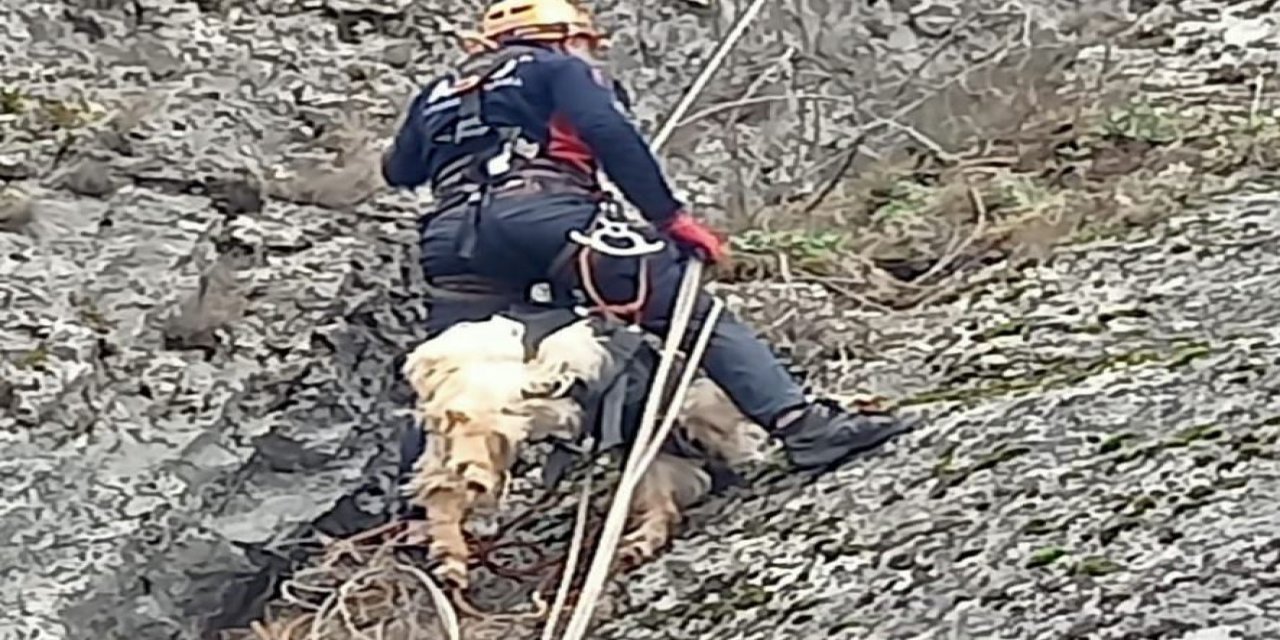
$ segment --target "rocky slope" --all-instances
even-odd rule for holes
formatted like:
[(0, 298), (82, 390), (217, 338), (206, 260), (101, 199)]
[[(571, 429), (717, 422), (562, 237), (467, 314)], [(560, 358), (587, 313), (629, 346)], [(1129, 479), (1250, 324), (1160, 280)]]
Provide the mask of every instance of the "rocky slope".
[[(449, 54), (431, 28), (436, 17), (472, 10), (467, 2), (147, 2), (6, 0), (0, 7), (4, 93), (0, 95), (0, 304), (0, 465), (5, 497), (0, 517), (0, 638), (189, 638), (254, 617), (305, 531), (343, 533), (377, 520), (386, 506), (391, 434), (402, 425), (405, 390), (393, 375), (396, 358), (422, 336), (413, 228), (414, 198), (383, 191), (369, 160), (426, 67)], [(841, 311), (845, 304), (798, 286), (736, 289), (746, 314), (780, 341), (790, 340), (822, 388), (876, 390), (926, 411), (929, 427), (882, 454), (812, 483), (781, 478), (705, 506), (666, 559), (637, 573), (598, 637), (672, 637), (687, 623), (708, 637), (803, 637), (1169, 637), (1217, 626), (1260, 639), (1274, 633), (1276, 563), (1274, 458), (1277, 431), (1275, 278), (1279, 190), (1262, 185), (1180, 216), (1154, 231), (1069, 248), (1048, 262), (939, 306), (891, 316)], [(1218, 23), (1202, 9), (1179, 59), (1188, 67), (1276, 63), (1274, 9), (1253, 1), (1251, 17)], [(651, 122), (697, 67), (645, 71), (634, 46), (622, 65)], [(658, 15), (705, 35), (708, 23), (665, 4)], [(639, 12), (608, 6), (633, 34)], [(770, 315), (787, 299), (806, 322)], [(657, 47), (689, 42), (673, 28)], [(675, 162), (687, 178), (699, 168)]]
[[(1237, 195), (1172, 220), (1156, 232), (1064, 251), (1047, 264), (1021, 273), (1021, 279), (906, 318), (859, 318), (871, 340), (855, 358), (853, 381), (906, 395), (927, 417), (929, 427), (869, 459), (807, 484), (770, 484), (709, 508), (664, 560), (631, 578), (621, 612), (598, 638), (676, 638), (682, 627), (698, 637), (787, 638), (1111, 638), (1272, 637), (1280, 628), (1275, 590), (1280, 543), (1275, 537), (1277, 440), (1280, 436), (1280, 352), (1276, 345), (1276, 246), (1280, 239), (1280, 195), (1275, 182), (1256, 193)], [(1231, 635), (1199, 636), (1192, 633), (1213, 627)]]

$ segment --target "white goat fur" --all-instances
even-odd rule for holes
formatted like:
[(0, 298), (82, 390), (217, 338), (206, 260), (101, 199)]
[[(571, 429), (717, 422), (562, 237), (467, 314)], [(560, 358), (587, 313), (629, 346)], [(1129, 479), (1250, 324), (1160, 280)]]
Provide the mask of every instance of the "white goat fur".
[[(552, 435), (573, 439), (583, 426), (582, 407), (564, 395), (576, 381), (595, 382), (611, 358), (587, 319), (579, 320), (543, 338), (532, 361), (524, 362), (524, 325), (498, 315), (484, 321), (459, 323), (417, 347), (408, 357), (402, 369), (418, 396), (415, 414), (429, 432), (427, 449), (415, 464), (415, 475), (405, 488), (415, 502), (426, 508), (433, 555), (441, 561), (440, 577), (457, 586), (465, 586), (467, 550), (460, 531), (468, 513), (475, 507), (496, 505), (505, 489), (506, 473), (520, 444)], [(696, 462), (660, 453), (641, 481), (632, 508), (633, 532), (624, 540), (618, 554), (629, 566), (653, 556), (670, 538), (680, 519), (679, 510), (708, 492), (711, 480)], [(693, 383), (683, 404), (680, 426), (689, 438), (732, 465), (760, 458), (765, 431), (744, 417), (717, 385), (703, 377)]]

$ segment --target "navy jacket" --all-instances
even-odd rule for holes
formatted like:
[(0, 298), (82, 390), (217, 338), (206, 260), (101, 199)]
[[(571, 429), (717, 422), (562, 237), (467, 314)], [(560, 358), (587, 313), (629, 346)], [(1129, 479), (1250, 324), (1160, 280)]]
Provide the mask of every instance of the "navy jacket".
[[(628, 115), (629, 106), (625, 94), (588, 63), (574, 56), (539, 46), (531, 61), (521, 63), (509, 73), (496, 73), (485, 87), (483, 116), (491, 125), (519, 127), (527, 138), (538, 143), (548, 157), (568, 163), (594, 176), (597, 168), (602, 169), (636, 208), (648, 219), (661, 225), (684, 208), (675, 198), (653, 154)], [(481, 142), (459, 145), (431, 141), (456, 119), (458, 100), (447, 90), (454, 78), (448, 74), (427, 84), (413, 100), (407, 116), (383, 165), (383, 176), (392, 187), (416, 188), (432, 180), (439, 170), (464, 154), (473, 153)]]

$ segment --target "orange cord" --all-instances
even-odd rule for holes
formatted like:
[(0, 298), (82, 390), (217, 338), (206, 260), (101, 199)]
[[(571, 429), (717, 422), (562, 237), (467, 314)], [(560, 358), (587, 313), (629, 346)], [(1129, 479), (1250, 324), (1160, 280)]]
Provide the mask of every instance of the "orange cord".
[(608, 303), (598, 289), (593, 276), (594, 256), (589, 248), (584, 247), (578, 251), (578, 264), (580, 277), (585, 291), (595, 305), (592, 310), (609, 314), (638, 323), (649, 296), (649, 274), (647, 257), (641, 256), (639, 269), (636, 298), (630, 303), (620, 304)]

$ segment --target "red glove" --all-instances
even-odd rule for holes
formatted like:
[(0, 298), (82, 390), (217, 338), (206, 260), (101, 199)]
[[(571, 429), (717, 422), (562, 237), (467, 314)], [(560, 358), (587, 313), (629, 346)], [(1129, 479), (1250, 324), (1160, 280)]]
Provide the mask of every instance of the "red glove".
[(665, 231), (679, 244), (693, 250), (698, 253), (701, 259), (713, 264), (722, 261), (727, 255), (728, 249), (724, 242), (709, 228), (698, 221), (686, 212), (680, 211), (664, 227)]

